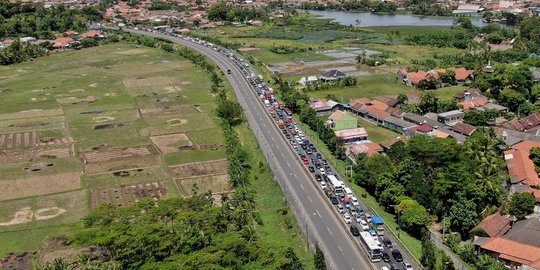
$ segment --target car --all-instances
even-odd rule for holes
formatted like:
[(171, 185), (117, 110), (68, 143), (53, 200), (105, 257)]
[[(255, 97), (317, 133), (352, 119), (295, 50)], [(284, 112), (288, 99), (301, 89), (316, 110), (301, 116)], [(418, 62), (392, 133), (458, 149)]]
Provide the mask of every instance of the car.
[(385, 266), (384, 266), (380, 269), (383, 270), (389, 270), (389, 268)]
[(376, 238), (377, 236), (377, 231), (372, 229), (370, 230), (369, 231), (370, 235)]
[(411, 264), (407, 261), (403, 261), (402, 263), (404, 267), (405, 270), (413, 270), (413, 268)]
[(359, 205), (359, 203), (358, 199), (354, 196), (352, 196), (351, 199), (352, 204), (355, 206)]
[(227, 74), (231, 74), (231, 70), (229, 68), (227, 71)]
[(326, 183), (323, 181), (322, 182), (321, 180), (320, 185), (322, 189), (326, 189), (327, 187)]
[(387, 252), (382, 252), (382, 258), (384, 262), (390, 262), (391, 258), (390, 260), (390, 257)]
[(288, 134), (286, 134), (286, 138), (289, 139), (291, 139), (291, 136)]
[(306, 151), (307, 154), (311, 155), (313, 153), (311, 149), (308, 148)]
[(313, 166), (309, 166), (308, 169), (309, 171), (313, 173), (314, 171), (315, 173), (315, 168)]
[(355, 213), (354, 216), (355, 221), (358, 223), (360, 223), (360, 222), (362, 218), (360, 214), (359, 213)]
[(317, 153), (316, 156), (318, 159), (321, 159), (322, 157), (320, 153)]
[(316, 181), (322, 181), (322, 178), (320, 174), (315, 174), (315, 177)]
[(334, 205), (338, 205), (339, 203), (339, 199), (338, 201), (337, 197), (333, 196), (330, 198), (332, 204)]
[(337, 208), (339, 213), (342, 214), (345, 212), (345, 209), (342, 204), (337, 204), (336, 207)]
[(344, 215), (344, 219), (345, 223), (350, 224), (352, 221), (350, 216), (349, 213), (345, 213)]
[(367, 213), (365, 213), (365, 217), (368, 223), (371, 222), (372, 218), (371, 214)]
[(401, 270), (401, 268), (399, 264), (392, 264), (390, 270)]
[(302, 151), (299, 147), (297, 150), (297, 154), (300, 155), (302, 154)]
[(350, 231), (352, 235), (356, 237), (360, 235), (360, 232), (357, 226), (353, 225), (350, 226)]
[(328, 165), (327, 161), (325, 159), (321, 159), (323, 160), (321, 161), (323, 165)]
[(291, 145), (296, 145), (296, 141), (292, 140), (290, 140)]
[(326, 171), (325, 168), (321, 167), (319, 169), (322, 174), (325, 174)]
[(398, 249), (393, 249), (391, 253), (392, 253), (392, 257), (398, 262), (402, 262), (403, 261), (403, 257), (401, 253)]
[(301, 147), (304, 151), (305, 150), (308, 148), (303, 144), (302, 143)]
[(361, 228), (365, 231), (369, 230), (369, 226), (365, 220), (363, 218), (360, 222)]
[(309, 160), (306, 158), (304, 158), (303, 161), (304, 164), (307, 165), (309, 164)]
[(392, 249), (392, 243), (390, 239), (386, 237), (384, 237), (382, 241), (383, 241), (384, 246), (389, 249)]

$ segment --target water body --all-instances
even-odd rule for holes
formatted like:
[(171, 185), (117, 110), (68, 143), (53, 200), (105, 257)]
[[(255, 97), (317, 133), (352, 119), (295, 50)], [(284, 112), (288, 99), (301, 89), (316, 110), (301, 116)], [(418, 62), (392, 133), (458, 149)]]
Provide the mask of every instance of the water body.
[[(454, 17), (426, 17), (407, 15), (396, 14), (394, 15), (384, 15), (365, 12), (358, 13), (335, 11), (308, 11), (309, 13), (333, 20), (343, 25), (352, 25), (358, 27), (392, 26), (452, 26), (455, 19)], [(471, 18), (472, 23), (477, 26), (484, 26), (487, 25), (478, 18)]]

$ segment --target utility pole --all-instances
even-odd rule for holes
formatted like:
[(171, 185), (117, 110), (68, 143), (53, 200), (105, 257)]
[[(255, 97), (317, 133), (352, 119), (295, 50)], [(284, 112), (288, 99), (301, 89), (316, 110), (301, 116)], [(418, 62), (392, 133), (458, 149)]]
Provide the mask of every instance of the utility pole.
[(306, 245), (308, 252), (309, 250), (309, 236), (308, 225), (308, 221), (307, 216), (305, 220), (306, 234)]
[(443, 216), (443, 233), (442, 238), (444, 242), (445, 239), (445, 218), (447, 217)]

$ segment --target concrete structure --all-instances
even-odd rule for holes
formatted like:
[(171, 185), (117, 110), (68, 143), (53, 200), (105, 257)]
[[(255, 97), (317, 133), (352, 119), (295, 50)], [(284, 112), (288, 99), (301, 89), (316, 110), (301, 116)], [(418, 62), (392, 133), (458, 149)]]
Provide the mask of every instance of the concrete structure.
[(318, 100), (311, 100), (308, 105), (314, 110), (315, 110), (317, 116), (320, 116), (329, 115), (333, 112), (338, 109), (339, 105), (339, 103), (335, 101), (331, 100), (320, 99)]
[(358, 119), (354, 116), (344, 111), (338, 110), (336, 110), (329, 116), (328, 120), (328, 124), (333, 130), (337, 130), (352, 129), (357, 127), (358, 125)]
[(368, 134), (364, 128), (358, 127), (360, 128), (355, 128), (335, 131), (336, 136), (339, 138), (342, 143), (347, 144), (360, 141), (367, 140), (368, 136)]
[(438, 114), (438, 121), (443, 123), (447, 125), (451, 125), (463, 120), (464, 116), (464, 114), (462, 111), (458, 110), (452, 110), (454, 111), (450, 111)]

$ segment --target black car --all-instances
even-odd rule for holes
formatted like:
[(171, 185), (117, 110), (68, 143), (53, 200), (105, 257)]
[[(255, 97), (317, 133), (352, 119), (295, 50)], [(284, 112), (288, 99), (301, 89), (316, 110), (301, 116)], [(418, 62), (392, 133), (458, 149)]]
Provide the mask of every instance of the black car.
[(395, 249), (393, 249), (391, 253), (392, 253), (392, 255), (397, 262), (401, 262), (403, 261), (403, 257), (399, 250)]
[(332, 204), (335, 205), (339, 204), (339, 199), (338, 201), (337, 197), (333, 196), (330, 198)]
[(286, 138), (289, 139), (291, 139), (291, 136), (288, 134), (286, 134)]
[(384, 262), (390, 262), (391, 258), (390, 260), (390, 257), (387, 252), (382, 252), (382, 258)]
[(305, 145), (301, 145), (301, 148), (304, 150), (306, 150), (306, 146)]
[(401, 267), (397, 264), (392, 264), (390, 270), (401, 270)]
[(282, 132), (283, 134), (287, 134), (287, 130), (283, 129)]
[(360, 232), (357, 226), (353, 225), (350, 226), (350, 231), (352, 235), (356, 237), (360, 235)]
[(316, 156), (319, 160), (320, 159), (322, 158), (322, 155), (319, 153), (317, 153)]
[(315, 168), (313, 166), (309, 166), (308, 169), (309, 171), (313, 173), (314, 171), (315, 173)]
[(392, 249), (392, 243), (390, 239), (386, 237), (383, 238), (383, 243), (386, 248), (391, 249)]
[(306, 152), (309, 156), (310, 155), (313, 153), (311, 149), (307, 149)]
[(316, 180), (318, 181), (322, 181), (322, 178), (320, 174), (316, 174), (315, 177)]
[(327, 161), (324, 159), (321, 161), (323, 165), (328, 165)]

